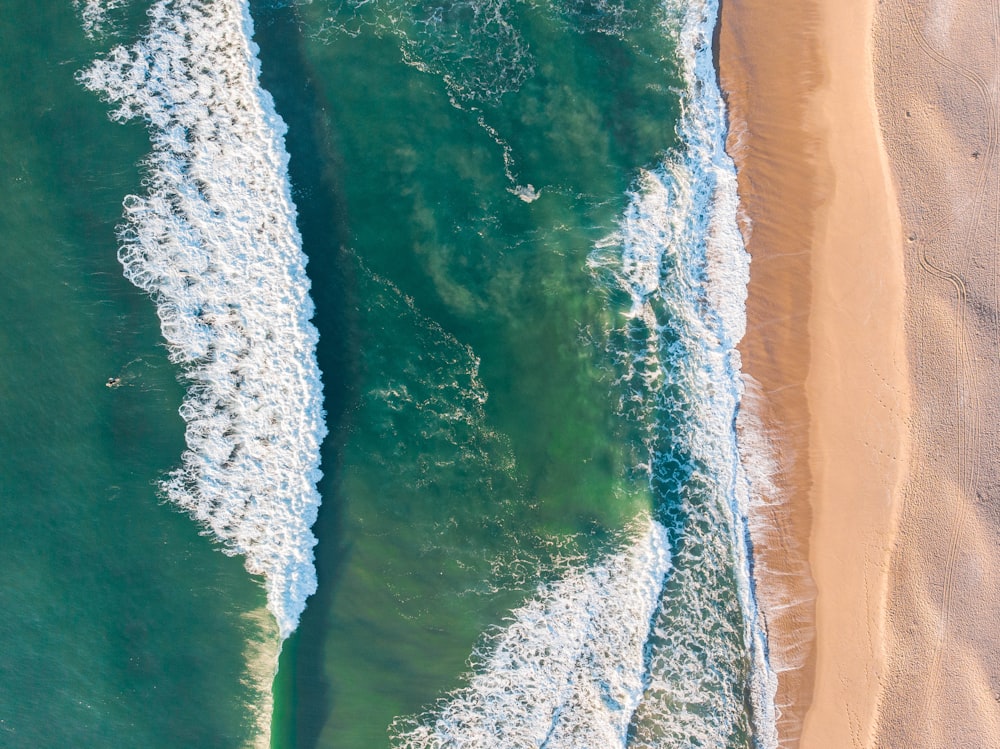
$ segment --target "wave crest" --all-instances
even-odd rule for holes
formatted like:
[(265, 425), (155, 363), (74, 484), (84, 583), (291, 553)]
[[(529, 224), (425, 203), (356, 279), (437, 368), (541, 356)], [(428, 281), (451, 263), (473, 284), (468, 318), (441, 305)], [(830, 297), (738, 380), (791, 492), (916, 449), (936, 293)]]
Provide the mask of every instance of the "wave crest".
[(276, 113), (270, 95), (259, 87), (259, 62), (247, 3), (238, 0), (158, 2), (151, 9), (148, 35), (130, 47), (119, 46), (79, 75), (81, 83), (115, 105), (113, 119), (143, 118), (149, 129), (154, 152), (146, 159), (146, 195), (126, 198), (119, 256), (127, 279), (153, 296), (172, 360), (181, 364), (189, 386), (180, 411), (187, 424), (183, 462), (162, 485), (169, 499), (190, 512), (231, 554), (244, 554), (249, 572), (264, 575), (268, 604), (285, 638), (295, 629), (307, 597), (316, 590), (311, 529), (319, 504), (319, 445), (326, 434), (320, 377), (315, 355), (318, 333), (311, 323), (313, 308), (287, 175), (288, 156), (284, 147), (285, 125)]

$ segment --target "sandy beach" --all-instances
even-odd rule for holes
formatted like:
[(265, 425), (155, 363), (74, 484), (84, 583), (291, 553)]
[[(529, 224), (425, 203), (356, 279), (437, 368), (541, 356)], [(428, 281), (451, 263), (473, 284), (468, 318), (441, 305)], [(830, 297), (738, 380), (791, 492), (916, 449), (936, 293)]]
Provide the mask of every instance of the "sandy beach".
[(896, 195), (877, 117), (871, 42), (873, 2), (725, 0), (720, 35), (720, 71), (731, 113), (730, 149), (738, 165), (745, 234), (752, 259), (747, 335), (741, 348), (749, 384), (745, 431), (762, 433), (771, 443), (777, 463), (773, 484), (752, 510), (757, 589), (768, 632), (772, 664), (778, 674), (779, 736), (783, 747), (859, 747), (877, 745), (879, 700), (887, 672), (886, 608), (890, 565), (909, 450), (910, 370), (906, 356), (903, 240)]
[(900, 504), (897, 540), (890, 564), (885, 645), (887, 672), (878, 712), (879, 746), (1000, 747), (1000, 478), (1000, 400), (996, 394), (1000, 380), (1000, 258), (997, 251), (1000, 216), (1000, 168), (997, 164), (1000, 6), (997, 2), (885, 0), (878, 8), (875, 27), (875, 89), (890, 162), (898, 188), (905, 250), (906, 292), (905, 312), (912, 385), (912, 461)]
[(747, 339), (741, 347), (749, 392), (743, 422), (749, 445), (765, 436), (773, 446), (776, 474), (753, 510), (756, 580), (778, 678), (779, 735), (783, 747), (1000, 747), (1000, 468), (996, 459), (1000, 436), (1000, 258), (1000, 169), (997, 165), (999, 3), (891, 0), (872, 2), (725, 0), (720, 33), (720, 71), (732, 125), (729, 146), (739, 168), (745, 234), (752, 257)]

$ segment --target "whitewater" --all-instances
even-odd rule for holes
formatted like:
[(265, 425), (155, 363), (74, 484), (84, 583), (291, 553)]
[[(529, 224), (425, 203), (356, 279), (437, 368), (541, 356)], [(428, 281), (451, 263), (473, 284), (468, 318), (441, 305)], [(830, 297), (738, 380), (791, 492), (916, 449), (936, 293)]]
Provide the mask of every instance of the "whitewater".
[[(736, 425), (744, 389), (738, 345), (745, 331), (745, 303), (750, 261), (737, 223), (738, 202), (735, 166), (726, 151), (727, 117), (715, 71), (712, 42), (719, 11), (717, 0), (669, 1), (664, 32), (675, 36), (685, 86), (677, 131), (681, 144), (654, 169), (642, 172), (635, 185), (617, 233), (597, 244), (589, 263), (598, 281), (622, 291), (629, 300), (618, 353), (628, 394), (620, 410), (645, 426), (646, 467), (654, 493), (665, 501), (656, 517), (674, 532), (675, 571), (663, 590), (647, 646), (647, 686), (633, 721), (630, 747), (725, 746), (744, 729), (759, 749), (777, 747), (774, 706), (776, 679), (768, 663), (766, 635), (753, 593), (747, 511), (757, 481), (765, 480), (769, 469), (739, 447)], [(740, 728), (747, 701), (752, 725)], [(746, 673), (746, 687), (740, 685), (739, 673)]]
[(260, 68), (248, 3), (237, 0), (183, 0), (152, 5), (147, 35), (130, 47), (119, 46), (78, 75), (81, 83), (115, 105), (113, 120), (141, 119), (147, 126), (153, 149), (144, 165), (146, 194), (126, 198), (119, 256), (126, 278), (153, 297), (171, 359), (181, 366), (187, 389), (180, 412), (186, 424), (186, 444), (181, 465), (162, 483), (166, 497), (190, 513), (227, 553), (244, 555), (249, 573), (263, 576), (268, 605), (283, 639), (295, 629), (308, 596), (316, 591), (312, 527), (319, 507), (320, 445), (327, 432), (322, 407), (322, 387), (315, 354), (318, 333), (310, 321), (314, 311), (289, 182), (284, 123), (276, 113), (271, 96), (258, 83)]
[[(666, 3), (676, 20), (667, 33), (675, 33), (685, 86), (678, 132), (682, 146), (638, 180), (618, 233), (590, 257), (595, 270), (609, 270), (608, 245), (621, 248), (617, 266), (613, 258), (609, 268), (616, 284), (631, 300), (626, 326), (629, 344), (623, 351), (633, 402), (627, 406), (646, 422), (650, 482), (660, 496), (672, 498), (660, 514), (661, 521), (684, 536), (685, 548), (676, 552), (678, 571), (665, 589), (650, 636), (648, 686), (636, 717), (631, 747), (725, 746), (738, 731), (745, 701), (732, 676), (745, 670), (753, 744), (760, 749), (777, 747), (774, 700), (777, 680), (767, 660), (767, 638), (753, 592), (747, 511), (757, 480), (767, 479), (768, 466), (755, 464), (756, 455), (739, 450), (736, 425), (744, 389), (738, 348), (746, 326), (745, 304), (750, 260), (739, 229), (736, 169), (726, 151), (727, 117), (716, 75), (712, 43), (719, 10), (717, 0)], [(727, 591), (733, 585), (741, 628), (733, 628)]]
[[(596, 245), (587, 263), (598, 287), (627, 297), (616, 355), (626, 393), (619, 414), (642, 425), (648, 480), (655, 496), (671, 496), (677, 508), (640, 521), (621, 550), (543, 586), (473, 653), (466, 684), (419, 717), (397, 721), (391, 737), (399, 747), (622, 747), (723, 746), (738, 728), (746, 703), (735, 676), (747, 661), (755, 746), (774, 748), (774, 676), (767, 663), (767, 642), (753, 595), (746, 515), (758, 467), (738, 447), (735, 425), (744, 388), (736, 346), (743, 334), (749, 259), (738, 230), (735, 170), (725, 151), (726, 117), (712, 62), (711, 40), (718, 13), (717, 0), (667, 1), (663, 33), (675, 35), (685, 86), (678, 148), (637, 178), (617, 231)], [(186, 510), (230, 553), (244, 555), (249, 572), (263, 576), (269, 606), (283, 638), (294, 632), (308, 596), (316, 590), (311, 527), (319, 505), (319, 447), (326, 434), (308, 280), (287, 173), (284, 125), (258, 81), (259, 67), (248, 3), (235, 0), (183, 0), (153, 5), (147, 36), (132, 46), (116, 48), (79, 75), (82, 83), (115, 105), (114, 119), (145, 121), (154, 148), (145, 165), (147, 194), (126, 199), (119, 254), (127, 278), (154, 298), (172, 360), (181, 365), (188, 388), (182, 408), (188, 450), (162, 487), (170, 500)]]
[(483, 648), (472, 655), (473, 671), (467, 686), (446, 697), (438, 709), (417, 718), (398, 721), (393, 728), (395, 746), (405, 749), (464, 747), (575, 749), (581, 747), (625, 747), (628, 727), (643, 690), (644, 647), (669, 560), (665, 530), (659, 523), (647, 518), (634, 533), (631, 544), (592, 567), (571, 571), (558, 581), (540, 586), (534, 598), (511, 614), (509, 623), (484, 640)]
[(657, 167), (640, 172), (617, 231), (597, 243), (587, 262), (596, 284), (611, 297), (628, 299), (611, 347), (624, 389), (618, 415), (640, 424), (650, 487), (661, 503), (645, 531), (635, 533), (622, 550), (591, 567), (575, 570), (540, 588), (532, 601), (513, 612), (506, 626), (486, 636), (472, 657), (468, 682), (422, 716), (396, 722), (393, 745), (405, 749), (429, 747), (621, 747), (659, 749), (682, 746), (726, 747), (742, 733), (759, 749), (777, 747), (774, 700), (776, 680), (767, 660), (766, 635), (753, 593), (747, 511), (756, 486), (767, 479), (769, 468), (738, 444), (736, 425), (744, 389), (737, 346), (744, 333), (749, 259), (737, 223), (736, 169), (725, 150), (727, 121), (712, 59), (712, 37), (719, 12), (716, 0), (666, 3), (662, 32), (674, 36), (685, 84), (678, 133), (681, 142)]

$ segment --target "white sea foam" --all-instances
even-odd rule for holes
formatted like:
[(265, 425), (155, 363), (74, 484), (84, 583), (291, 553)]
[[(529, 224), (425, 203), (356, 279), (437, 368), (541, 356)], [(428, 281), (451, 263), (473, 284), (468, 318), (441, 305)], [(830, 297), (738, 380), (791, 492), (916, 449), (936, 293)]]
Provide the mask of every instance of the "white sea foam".
[(126, 5), (126, 0), (73, 0), (74, 5), (80, 13), (84, 30), (88, 37), (93, 38), (104, 33), (108, 20), (108, 14)]
[[(777, 746), (773, 700), (776, 681), (767, 661), (766, 639), (752, 589), (746, 507), (753, 490), (738, 448), (735, 424), (743, 389), (737, 345), (744, 333), (749, 260), (739, 232), (735, 168), (725, 151), (726, 119), (712, 59), (712, 35), (718, 12), (717, 0), (667, 0), (666, 33), (675, 33), (685, 86), (678, 132), (682, 146), (658, 168), (641, 174), (618, 233), (597, 246), (589, 263), (599, 277), (608, 278), (632, 301), (625, 326), (627, 347), (620, 353), (627, 392), (622, 410), (645, 421), (651, 482), (668, 501), (663, 518), (684, 539), (674, 548), (675, 564), (652, 629), (648, 685), (634, 722), (631, 747), (724, 746), (744, 719), (746, 695), (751, 699), (755, 744), (763, 749)], [(748, 688), (739, 676), (749, 655)], [(767, 466), (755, 466), (751, 474), (766, 475)]]
[(533, 600), (513, 612), (509, 622), (484, 642), (482, 651), (473, 655), (474, 674), (466, 686), (449, 695), (437, 711), (413, 721), (400, 721), (394, 727), (393, 745), (402, 749), (457, 748), (523, 749), (530, 746), (551, 749), (611, 748), (625, 746), (628, 726), (643, 689), (644, 646), (669, 562), (665, 528), (655, 521), (645, 520), (628, 547), (591, 567), (574, 570), (558, 581), (540, 587)]
[(176, 0), (152, 5), (148, 35), (131, 47), (118, 47), (79, 75), (82, 83), (116, 105), (114, 119), (142, 118), (148, 127), (154, 150), (146, 162), (146, 195), (126, 198), (120, 257), (126, 277), (153, 297), (172, 359), (182, 365), (189, 387), (180, 412), (187, 424), (183, 463), (163, 485), (168, 497), (193, 515), (232, 554), (244, 554), (248, 571), (264, 576), (268, 605), (284, 638), (290, 634), (316, 584), (312, 550), (316, 541), (310, 530), (318, 511), (319, 446), (326, 433), (308, 280), (289, 187), (283, 125), (268, 94), (258, 86), (259, 64), (247, 2), (240, 0)]

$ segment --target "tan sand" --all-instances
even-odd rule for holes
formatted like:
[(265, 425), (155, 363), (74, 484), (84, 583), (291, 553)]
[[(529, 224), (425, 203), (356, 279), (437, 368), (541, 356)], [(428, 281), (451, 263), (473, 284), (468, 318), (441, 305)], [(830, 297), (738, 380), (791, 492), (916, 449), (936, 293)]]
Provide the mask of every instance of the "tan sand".
[(879, 689), (886, 671), (884, 627), (888, 564), (894, 537), (899, 491), (907, 461), (908, 373), (903, 322), (904, 296), (903, 249), (897, 206), (876, 116), (870, 43), (872, 0), (724, 0), (720, 41), (720, 68), (734, 130), (730, 144), (739, 168), (741, 201), (750, 221), (746, 234), (752, 258), (747, 337), (741, 347), (745, 370), (759, 385), (759, 395), (749, 403), (774, 445), (780, 462), (774, 489), (754, 512), (755, 576), (775, 667), (779, 672), (779, 734), (783, 747), (861, 747), (874, 745)]
[[(757, 592), (769, 637), (771, 667), (778, 671), (778, 731), (784, 746), (794, 746), (812, 695), (815, 659), (814, 643), (815, 593), (808, 561), (812, 511), (807, 497), (812, 481), (809, 467), (810, 421), (805, 385), (809, 367), (812, 240), (818, 222), (815, 216), (830, 188), (819, 179), (820, 133), (806, 127), (809, 96), (823, 77), (815, 37), (817, 1), (722, 0), (719, 34), (719, 68), (730, 116), (729, 150), (737, 162), (741, 208), (753, 224), (742, 226), (752, 258), (747, 313), (747, 333), (740, 347), (748, 388), (741, 415), (742, 440), (747, 451), (759, 450), (758, 423), (776, 450), (779, 469), (772, 478), (775, 489), (760, 497), (750, 516)], [(774, 33), (782, 28), (795, 29), (795, 33)]]
[(899, 194), (905, 240), (906, 318), (913, 387), (913, 469), (905, 484), (896, 547), (891, 559), (887, 625), (888, 672), (878, 711), (878, 747), (981, 748), (1000, 747), (1000, 366), (1000, 236), (1000, 165), (998, 161), (998, 116), (1000, 112), (1000, 3), (996, 0), (885, 0), (877, 8), (875, 69), (880, 116)]

